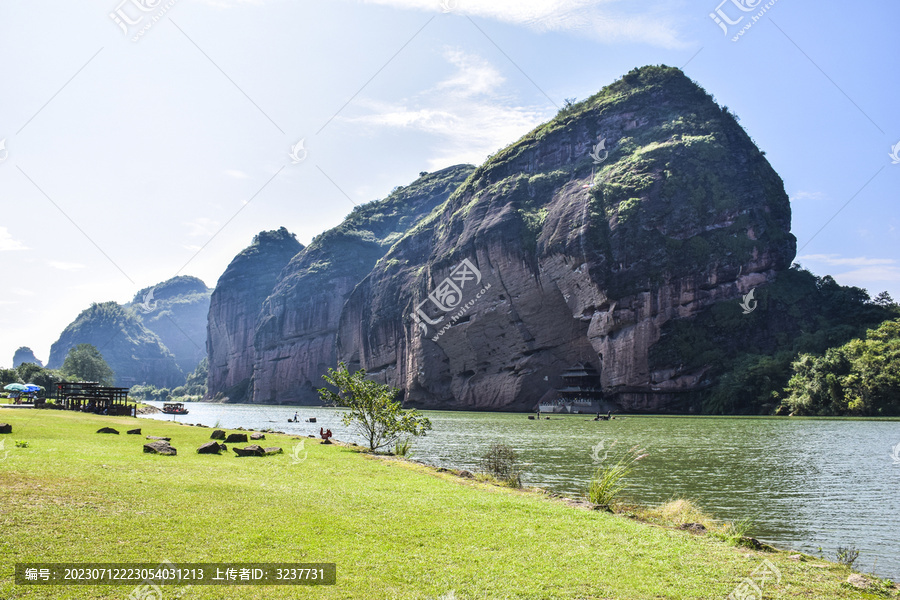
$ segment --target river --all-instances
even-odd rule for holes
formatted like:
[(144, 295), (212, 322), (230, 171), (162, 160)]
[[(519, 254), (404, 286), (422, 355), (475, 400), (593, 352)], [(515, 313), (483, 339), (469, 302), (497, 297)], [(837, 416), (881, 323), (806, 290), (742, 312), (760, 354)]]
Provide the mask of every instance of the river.
[[(720, 520), (752, 519), (751, 535), (778, 547), (802, 551), (834, 560), (837, 546), (855, 546), (860, 552), (856, 569), (900, 580), (900, 555), (897, 547), (900, 531), (900, 462), (891, 457), (900, 451), (900, 420), (636, 416), (597, 422), (584, 415), (556, 415), (550, 420), (533, 421), (522, 414), (470, 412), (424, 411), (434, 426), (427, 436), (413, 440), (411, 458), (433, 465), (478, 470), (478, 460), (492, 442), (506, 442), (518, 452), (523, 471), (523, 482), (573, 496), (584, 492), (592, 471), (608, 451), (638, 445), (650, 454), (636, 466), (625, 495), (639, 504), (661, 503), (673, 498), (689, 498)], [(332, 430), (337, 440), (363, 442), (340, 422), (340, 408), (188, 403), (189, 415), (174, 417), (176, 421), (231, 428), (272, 429), (298, 435), (318, 434), (320, 426)], [(297, 411), (303, 419), (315, 415), (317, 424), (286, 422)], [(146, 417), (173, 420), (172, 415), (154, 414)]]

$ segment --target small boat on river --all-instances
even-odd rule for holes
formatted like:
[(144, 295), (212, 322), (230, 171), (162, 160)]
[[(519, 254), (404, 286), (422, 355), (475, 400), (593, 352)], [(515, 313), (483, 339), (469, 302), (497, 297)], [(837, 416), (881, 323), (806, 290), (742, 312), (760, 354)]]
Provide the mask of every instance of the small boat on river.
[(162, 412), (166, 414), (181, 415), (186, 415), (189, 411), (185, 409), (183, 403), (164, 403), (163, 405)]

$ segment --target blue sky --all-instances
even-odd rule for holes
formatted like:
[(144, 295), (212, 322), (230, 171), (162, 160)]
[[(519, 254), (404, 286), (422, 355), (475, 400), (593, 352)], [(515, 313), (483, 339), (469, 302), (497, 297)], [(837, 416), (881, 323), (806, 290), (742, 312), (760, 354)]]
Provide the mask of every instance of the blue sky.
[[(419, 174), (461, 162), (477, 163), (555, 114), (566, 98), (585, 98), (636, 66), (651, 64), (678, 66), (734, 112), (784, 180), (791, 199), (799, 262), (816, 273), (900, 298), (900, 210), (897, 202), (900, 167), (888, 156), (900, 139), (900, 101), (895, 24), (900, 21), (900, 5), (885, 2), (819, 3), (756, 0), (694, 1), (554, 0), (549, 1), (395, 0), (304, 2), (281, 0), (95, 0), (81, 2), (8, 0), (0, 5), (0, 141), (0, 282), (0, 365), (9, 365), (16, 347), (29, 345), (43, 361), (60, 331), (93, 301), (129, 301), (137, 290), (179, 274), (196, 275), (212, 287), (233, 256), (261, 230), (287, 226), (302, 243), (337, 223), (357, 204), (380, 198)], [(724, 32), (710, 15), (728, 24)]]

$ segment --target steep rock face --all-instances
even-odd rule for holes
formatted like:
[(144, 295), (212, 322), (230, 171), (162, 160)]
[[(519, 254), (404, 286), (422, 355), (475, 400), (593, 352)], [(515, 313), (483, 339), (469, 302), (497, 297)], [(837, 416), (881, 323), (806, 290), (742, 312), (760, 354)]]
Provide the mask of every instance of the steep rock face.
[(205, 341), (206, 337), (207, 317), (209, 310), (211, 291), (200, 278), (188, 276), (179, 276), (139, 291), (129, 306), (141, 317), (145, 327), (156, 334), (173, 355), (180, 369), (185, 373), (191, 373), (206, 355)]
[(705, 92), (675, 68), (647, 67), (634, 71), (492, 157), (436, 212), (398, 242), (348, 298), (340, 319), (337, 358), (405, 391), (407, 404), (430, 408), (531, 409), (543, 398), (552, 398), (560, 384), (559, 373), (576, 361), (587, 361), (602, 370), (604, 389), (623, 409), (633, 410), (685, 409), (682, 399), (705, 386), (706, 365), (686, 367), (678, 357), (650, 362), (650, 353), (667, 322), (690, 319), (769, 282), (794, 259), (796, 241), (790, 233), (790, 206), (780, 178), (729, 112), (719, 108)]
[(157, 336), (146, 328), (132, 309), (128, 309), (114, 302), (107, 302), (93, 305), (81, 313), (61, 334), (59, 338), (51, 347), (47, 368), (60, 369), (69, 350), (79, 344), (87, 343), (95, 346), (115, 373), (116, 385), (129, 387), (137, 383), (147, 383), (162, 387), (174, 387), (184, 382), (184, 375), (176, 363), (174, 357)]
[(255, 329), (261, 306), (274, 287), (280, 273), (285, 266), (304, 247), (283, 226), (280, 230), (264, 231), (255, 236), (251, 244), (234, 258), (220, 278), (212, 295), (208, 312), (207, 347), (209, 357), (208, 398), (227, 399), (234, 402), (247, 401), (253, 369)]
[(36, 358), (32, 350), (28, 347), (21, 347), (16, 350), (13, 359), (13, 369), (24, 363), (29, 363), (34, 364), (40, 367), (43, 367), (43, 363)]
[(258, 403), (317, 403), (319, 398), (315, 390), (323, 385), (321, 376), (336, 363), (335, 341), (338, 324), (345, 299), (397, 239), (449, 197), (473, 170), (473, 166), (461, 165), (424, 175), (408, 186), (397, 188), (388, 198), (357, 207), (341, 225), (319, 236), (285, 268), (274, 290), (263, 306), (255, 335), (255, 352), (252, 401)]

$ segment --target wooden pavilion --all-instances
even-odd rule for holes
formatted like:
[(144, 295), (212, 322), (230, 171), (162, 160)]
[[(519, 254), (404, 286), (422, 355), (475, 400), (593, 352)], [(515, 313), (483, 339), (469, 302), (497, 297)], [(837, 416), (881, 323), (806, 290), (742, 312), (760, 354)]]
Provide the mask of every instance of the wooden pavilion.
[(57, 405), (63, 409), (115, 416), (136, 416), (136, 403), (129, 404), (128, 394), (129, 388), (101, 386), (98, 382), (66, 382), (57, 384), (55, 399)]

